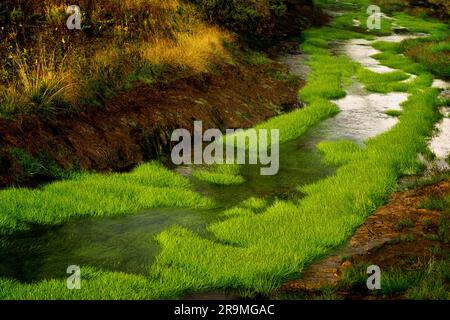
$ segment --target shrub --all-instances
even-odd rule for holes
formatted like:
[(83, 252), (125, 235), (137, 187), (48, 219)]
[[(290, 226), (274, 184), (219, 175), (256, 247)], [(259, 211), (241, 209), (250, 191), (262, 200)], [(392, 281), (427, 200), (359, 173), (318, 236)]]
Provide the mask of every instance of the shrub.
[(211, 21), (216, 21), (234, 30), (242, 32), (260, 32), (264, 24), (269, 23), (270, 19), (277, 16), (283, 16), (286, 12), (286, 0), (233, 0), (229, 1), (211, 0), (192, 0), (198, 7), (208, 18)]

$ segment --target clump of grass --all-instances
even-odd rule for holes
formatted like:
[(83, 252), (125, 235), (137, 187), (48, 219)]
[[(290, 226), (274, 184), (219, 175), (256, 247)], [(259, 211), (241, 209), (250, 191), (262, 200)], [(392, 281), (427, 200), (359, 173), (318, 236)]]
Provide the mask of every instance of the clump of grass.
[(421, 205), (421, 207), (430, 210), (436, 210), (444, 212), (450, 213), (450, 196), (442, 196), (438, 197), (436, 196), (432, 196)]
[(420, 74), (424, 72), (425, 68), (421, 64), (412, 62), (409, 58), (404, 56), (393, 53), (387, 52), (384, 52), (373, 55), (373, 59), (374, 58), (380, 61), (384, 65), (396, 69), (400, 69), (408, 73), (415, 74)]
[(259, 52), (249, 52), (246, 57), (246, 61), (251, 65), (257, 66), (260, 65), (270, 64), (272, 61), (272, 60), (268, 58), (266, 54)]
[(30, 225), (54, 225), (62, 223), (74, 217), (93, 216), (105, 216), (131, 214), (146, 208), (161, 207), (191, 207), (196, 208), (213, 206), (211, 201), (189, 190), (190, 186), (188, 180), (171, 172), (156, 162), (141, 165), (131, 173), (106, 175), (96, 174), (76, 174), (71, 179), (53, 183), (36, 190), (20, 188), (13, 188), (0, 191), (0, 234), (8, 234), (28, 230)]
[(35, 113), (44, 115), (48, 115), (63, 110), (68, 110), (76, 104), (78, 97), (77, 86), (80, 85), (76, 81), (71, 71), (66, 67), (64, 59), (60, 61), (56, 60), (55, 52), (50, 53), (42, 46), (39, 55), (35, 61), (29, 61), (18, 51), (14, 57), (14, 62), (17, 67), (17, 78), (15, 82), (8, 87), (3, 89), (0, 96), (0, 113), (9, 116), (26, 113)]
[(391, 42), (378, 41), (373, 43), (372, 42), (372, 47), (373, 47), (378, 50), (395, 54), (400, 54), (402, 51), (402, 49), (399, 43)]
[(267, 202), (265, 199), (257, 198), (251, 197), (253, 198), (250, 198), (241, 203), (241, 206), (248, 209), (252, 210), (256, 212), (259, 212), (266, 208), (268, 203)]
[(339, 286), (346, 287), (365, 287), (367, 282), (368, 275), (367, 274), (367, 268), (373, 264), (369, 263), (360, 263), (355, 266), (349, 267), (351, 268), (346, 268), (342, 270), (342, 274), (339, 280)]
[(398, 230), (402, 230), (406, 228), (411, 228), (415, 226), (415, 224), (412, 220), (408, 219), (404, 219), (406, 220), (402, 220), (397, 223), (396, 228)]
[(8, 151), (18, 162), (22, 167), (26, 175), (30, 177), (43, 176), (57, 179), (69, 176), (53, 161), (48, 157), (41, 155), (34, 157), (28, 153), (24, 150), (17, 148), (13, 148)]
[(308, 77), (308, 83), (300, 92), (300, 98), (308, 103), (312, 103), (318, 100), (331, 99), (337, 99), (345, 97), (346, 93), (344, 89), (344, 86), (349, 83), (349, 79), (356, 71), (358, 67), (358, 64), (343, 56), (336, 57), (324, 55), (313, 55), (309, 63), (314, 72)]
[(357, 32), (341, 29), (330, 27), (325, 27), (318, 29), (310, 29), (304, 32), (302, 36), (304, 40), (301, 46), (302, 51), (308, 54), (315, 55), (319, 56), (320, 55), (330, 56), (329, 46), (332, 41), (343, 40), (348, 40), (354, 38), (361, 38), (369, 40), (375, 38), (371, 35), (367, 34), (362, 34)]
[(21, 113), (25, 113), (28, 112), (30, 106), (29, 103), (29, 99), (24, 95), (15, 87), (11, 86), (7, 87), (0, 85), (0, 116), (5, 117), (11, 117)]
[[(423, 267), (412, 269), (408, 269), (393, 267), (381, 271), (381, 290), (376, 293), (388, 297), (394, 295), (403, 295), (406, 299), (421, 300), (447, 300), (449, 296), (448, 278), (450, 274), (450, 263), (446, 261), (437, 261), (432, 259)], [(360, 263), (354, 267), (345, 269), (339, 281), (339, 287), (349, 288), (347, 287), (358, 288), (365, 288), (367, 279), (366, 269), (369, 263)]]
[[(381, 74), (366, 69), (360, 68), (358, 71), (358, 77), (360, 81), (364, 84), (366, 89), (370, 91), (382, 93), (388, 93), (393, 91), (393, 85), (396, 84), (398, 85), (400, 81), (408, 80), (409, 75), (402, 71), (397, 71), (386, 73)], [(406, 91), (409, 85), (405, 83), (403, 88), (397, 88), (397, 91)]]
[(402, 13), (397, 13), (393, 15), (397, 21), (399, 25), (403, 26), (414, 32), (418, 32), (427, 33), (431, 35), (435, 38), (443, 38), (448, 37), (448, 25), (431, 18), (425, 19), (409, 15)]
[(416, 237), (412, 234), (408, 234), (406, 235), (401, 235), (398, 239), (398, 241), (403, 242), (412, 242), (416, 240)]
[(431, 233), (427, 233), (426, 235), (425, 233), (425, 239), (432, 241), (438, 241), (440, 240), (438, 235), (436, 234)]
[(347, 163), (357, 156), (360, 156), (363, 150), (355, 143), (351, 141), (345, 140), (339, 141), (327, 141), (321, 142), (317, 145), (317, 149), (324, 154), (324, 162), (330, 165), (342, 165)]
[(386, 114), (392, 117), (399, 117), (404, 113), (400, 110), (389, 110), (385, 111), (385, 113)]
[(263, 212), (267, 205), (267, 201), (263, 199), (255, 198), (249, 198), (241, 203), (240, 205), (227, 210), (223, 214), (226, 218), (247, 217), (251, 217), (259, 213)]
[(307, 131), (312, 126), (320, 121), (335, 115), (340, 111), (335, 104), (323, 99), (316, 98), (316, 100), (312, 102), (307, 106), (301, 109), (296, 110), (289, 113), (272, 118), (254, 127), (258, 130), (263, 129), (269, 130), (274, 129), (279, 129), (280, 133), (280, 143), (283, 143), (299, 137)]
[[(374, 30), (367, 30), (366, 22), (370, 16), (364, 11), (349, 12), (343, 15), (337, 17), (332, 21), (331, 25), (336, 28), (347, 30), (352, 30), (363, 33), (366, 32), (376, 34), (390, 34), (392, 26), (392, 21), (383, 17), (381, 19), (381, 28)], [(355, 25), (354, 22), (359, 20), (360, 25)]]
[[(46, 292), (46, 299), (83, 300), (115, 299), (119, 300), (140, 299), (151, 299), (155, 298), (154, 292), (157, 292), (157, 286), (146, 277), (141, 275), (134, 275), (115, 272), (109, 272), (96, 269), (89, 267), (81, 267), (82, 280), (81, 282), (82, 290), (68, 290), (67, 285), (65, 280), (57, 279), (49, 280), (33, 284), (32, 285), (9, 279), (0, 278), (0, 299), (23, 300), (31, 300), (42, 299), (42, 294)], [(105, 283), (108, 283), (107, 290), (105, 290)]]
[(448, 262), (430, 260), (425, 269), (414, 270), (392, 269), (382, 274), (382, 293), (387, 294), (392, 294), (404, 292), (407, 298), (417, 300), (433, 300), (448, 299), (449, 295), (449, 289), (446, 280), (450, 274), (450, 266)]
[(58, 5), (52, 5), (50, 4), (45, 7), (45, 17), (48, 24), (54, 27), (56, 27), (60, 26), (65, 22), (66, 18), (66, 8), (67, 7), (62, 4)]
[(238, 185), (244, 183), (245, 179), (241, 176), (240, 171), (240, 165), (229, 165), (227, 164), (221, 165), (217, 165), (211, 166), (206, 169), (197, 169), (194, 171), (193, 176), (198, 179), (212, 184), (228, 186), (231, 185)]
[(174, 41), (166, 39), (156, 39), (152, 42), (146, 44), (141, 48), (144, 61), (156, 65), (162, 65), (171, 66), (175, 68), (187, 68), (197, 73), (206, 72), (213, 58), (218, 60), (226, 60), (230, 58), (223, 45), (223, 41), (226, 40), (224, 33), (218, 29), (213, 27), (206, 27), (202, 30), (199, 30), (195, 33), (184, 32), (177, 33)]

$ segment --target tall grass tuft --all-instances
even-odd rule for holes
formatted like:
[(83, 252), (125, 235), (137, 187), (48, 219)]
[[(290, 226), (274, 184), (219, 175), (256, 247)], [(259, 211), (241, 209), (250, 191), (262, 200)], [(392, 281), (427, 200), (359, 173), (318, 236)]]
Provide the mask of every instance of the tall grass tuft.
[(206, 26), (194, 33), (190, 32), (180, 32), (176, 34), (174, 40), (163, 38), (157, 38), (150, 42), (142, 46), (141, 50), (143, 59), (151, 64), (160, 65), (167, 65), (175, 68), (182, 69), (186, 68), (190, 69), (196, 73), (206, 72), (212, 59), (223, 60), (230, 59), (223, 45), (223, 41), (228, 37), (224, 37), (224, 33), (215, 27), (206, 27)]
[(44, 46), (39, 49), (39, 55), (32, 61), (27, 60), (19, 50), (13, 58), (14, 63), (17, 67), (17, 78), (15, 82), (8, 87), (3, 89), (0, 98), (0, 113), (7, 115), (14, 115), (24, 113), (36, 113), (46, 115), (54, 113), (61, 110), (66, 110), (75, 104), (78, 98), (78, 84), (72, 73), (67, 67), (64, 59), (58, 61), (55, 56), (55, 52), (48, 53)]

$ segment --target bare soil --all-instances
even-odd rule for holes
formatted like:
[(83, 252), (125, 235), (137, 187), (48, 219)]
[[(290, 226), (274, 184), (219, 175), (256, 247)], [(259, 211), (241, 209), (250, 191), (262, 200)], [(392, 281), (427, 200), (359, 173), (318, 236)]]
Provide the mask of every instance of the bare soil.
[(192, 129), (194, 120), (202, 120), (205, 128), (246, 128), (298, 106), (297, 92), (302, 85), (302, 81), (281, 81), (272, 75), (278, 72), (287, 72), (286, 66), (276, 63), (259, 66), (252, 66), (242, 62), (235, 65), (221, 65), (212, 73), (176, 80), (166, 84), (162, 83), (151, 87), (142, 83), (136, 83), (130, 91), (121, 93), (105, 103), (103, 107), (85, 107), (83, 111), (69, 115), (59, 115), (46, 120), (36, 115), (22, 116), (16, 119), (0, 119), (0, 188), (14, 184), (33, 185), (36, 181), (46, 177), (30, 177), (9, 153), (10, 148), (19, 148), (36, 157), (42, 155), (53, 160), (65, 170), (78, 169), (102, 171), (127, 171), (142, 162), (165, 154), (170, 148), (170, 135), (173, 130), (179, 128)]

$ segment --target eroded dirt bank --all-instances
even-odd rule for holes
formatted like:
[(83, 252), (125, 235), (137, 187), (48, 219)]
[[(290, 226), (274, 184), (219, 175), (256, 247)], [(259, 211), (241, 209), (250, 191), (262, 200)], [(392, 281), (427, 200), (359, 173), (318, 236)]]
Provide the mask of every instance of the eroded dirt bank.
[(392, 269), (417, 272), (427, 270), (430, 261), (447, 261), (450, 250), (450, 244), (448, 240), (448, 213), (433, 208), (427, 209), (425, 204), (431, 199), (441, 198), (450, 195), (450, 180), (447, 176), (445, 180), (434, 184), (398, 192), (392, 195), (389, 202), (377, 210), (356, 232), (347, 245), (337, 251), (333, 254), (312, 264), (303, 271), (300, 279), (286, 283), (274, 293), (274, 297), (280, 298), (311, 299), (325, 298), (340, 299), (346, 298), (353, 299), (401, 299), (405, 297), (403, 293), (390, 294), (384, 295), (379, 292), (369, 290), (362, 284), (348, 283), (344, 274), (349, 271), (353, 272), (367, 265), (376, 264), (384, 271)]
[(66, 170), (80, 169), (125, 171), (145, 160), (156, 158), (170, 147), (170, 133), (177, 128), (192, 128), (194, 120), (203, 120), (204, 127), (219, 128), (246, 128), (297, 106), (297, 93), (302, 81), (286, 76), (287, 68), (277, 63), (254, 66), (243, 62), (235, 65), (221, 65), (216, 72), (150, 87), (142, 83), (136, 83), (132, 90), (122, 93), (106, 102), (104, 107), (86, 107), (84, 111), (70, 116), (58, 116), (46, 120), (36, 116), (24, 116), (14, 120), (8, 119), (0, 119), (0, 186), (7, 186), (13, 184), (29, 184), (46, 178), (38, 175), (33, 176), (8, 152), (13, 148), (20, 148), (36, 158), (53, 161)]

